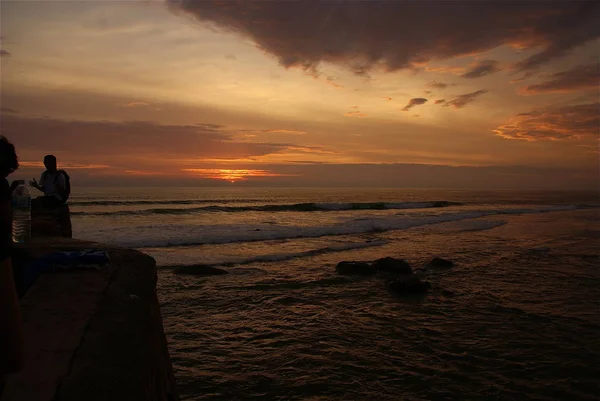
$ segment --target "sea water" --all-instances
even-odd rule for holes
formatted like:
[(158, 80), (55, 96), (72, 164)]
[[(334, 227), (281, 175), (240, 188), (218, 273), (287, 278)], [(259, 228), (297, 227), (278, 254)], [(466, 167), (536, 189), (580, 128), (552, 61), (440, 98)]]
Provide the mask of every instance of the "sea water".
[[(398, 399), (598, 399), (600, 371), (600, 262), (600, 220), (598, 192), (502, 191), (456, 191), (348, 188), (339, 189), (303, 188), (136, 188), (84, 188), (72, 195), (74, 237), (136, 248), (154, 256), (159, 267), (158, 292), (172, 359), (183, 400)], [(426, 297), (400, 298), (386, 291), (385, 277), (351, 277), (336, 275), (335, 266), (341, 260), (374, 260), (386, 255), (406, 259), (421, 277), (431, 282), (434, 288)], [(223, 268), (230, 274), (210, 277), (175, 275), (174, 266), (208, 264)], [(437, 255), (455, 261), (455, 267), (446, 271), (427, 268), (427, 262)]]

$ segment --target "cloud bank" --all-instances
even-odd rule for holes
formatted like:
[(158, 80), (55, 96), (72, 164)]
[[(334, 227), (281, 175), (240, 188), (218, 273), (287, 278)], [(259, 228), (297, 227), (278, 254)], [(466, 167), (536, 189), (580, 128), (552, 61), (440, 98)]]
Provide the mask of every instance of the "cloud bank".
[[(124, 156), (126, 160), (133, 156), (137, 157), (154, 158), (164, 164), (163, 158), (181, 159), (206, 157), (215, 158), (245, 158), (285, 152), (291, 150), (295, 152), (308, 152), (319, 151), (323, 149), (303, 147), (289, 143), (240, 141), (235, 139), (236, 131), (228, 130), (225, 126), (212, 124), (178, 125), (162, 125), (149, 122), (123, 122), (64, 120), (48, 118), (33, 118), (12, 114), (5, 114), (0, 121), (0, 130), (19, 145), (19, 149), (43, 149), (48, 152), (63, 152), (80, 156), (85, 158), (87, 153), (96, 160), (111, 156)], [(282, 130), (273, 130), (273, 132), (282, 132)]]
[[(577, 47), (600, 37), (600, 3), (591, 1), (515, 2), (496, 1), (430, 2), (389, 1), (367, 0), (358, 2), (320, 1), (253, 1), (241, 0), (219, 1), (166, 0), (170, 10), (189, 14), (216, 29), (233, 32), (251, 40), (263, 51), (277, 58), (283, 67), (300, 67), (309, 72), (316, 72), (320, 63), (327, 62), (348, 68), (358, 75), (363, 75), (376, 68), (388, 71), (422, 67), (431, 61), (485, 52), (502, 45), (507, 45), (524, 49), (531, 49), (536, 52), (515, 64), (518, 71), (527, 71), (567, 54)], [(470, 72), (475, 78), (495, 69), (488, 64)]]

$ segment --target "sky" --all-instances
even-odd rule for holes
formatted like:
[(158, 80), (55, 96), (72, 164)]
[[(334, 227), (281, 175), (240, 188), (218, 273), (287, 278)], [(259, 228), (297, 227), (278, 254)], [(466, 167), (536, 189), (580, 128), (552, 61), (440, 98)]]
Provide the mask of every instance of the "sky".
[(76, 185), (196, 185), (363, 186), (510, 189), (599, 189), (600, 79), (600, 5), (591, 1), (346, 1), (208, 1), (177, 0), (155, 1), (1, 1), (0, 6), (0, 133), (16, 144), (22, 166), (15, 178), (40, 176), (44, 154), (55, 154)]

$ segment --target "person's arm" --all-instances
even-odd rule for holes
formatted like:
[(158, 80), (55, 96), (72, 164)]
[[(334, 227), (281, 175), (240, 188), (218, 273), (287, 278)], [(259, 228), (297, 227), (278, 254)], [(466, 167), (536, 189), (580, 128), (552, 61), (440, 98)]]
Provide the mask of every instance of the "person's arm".
[(42, 175), (38, 184), (35, 178), (33, 178), (33, 180), (29, 182), (30, 186), (37, 189), (42, 192), (44, 192), (43, 185), (44, 175)]
[[(0, 244), (2, 248), (0, 251), (0, 356), (0, 377), (20, 370), (23, 358), (23, 337), (22, 324), (19, 303), (14, 281), (12, 266), (10, 257), (8, 256), (9, 238), (3, 238)], [(11, 232), (11, 216), (10, 201), (6, 200), (0, 200), (0, 233), (4, 235)]]

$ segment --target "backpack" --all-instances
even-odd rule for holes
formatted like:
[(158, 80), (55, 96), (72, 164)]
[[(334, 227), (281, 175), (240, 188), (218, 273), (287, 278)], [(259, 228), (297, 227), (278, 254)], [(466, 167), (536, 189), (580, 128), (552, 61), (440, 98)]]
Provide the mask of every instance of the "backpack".
[(65, 189), (63, 195), (63, 204), (64, 202), (65, 204), (69, 197), (71, 192), (70, 177), (66, 171), (61, 169), (62, 170), (57, 170), (64, 176), (65, 180)]

